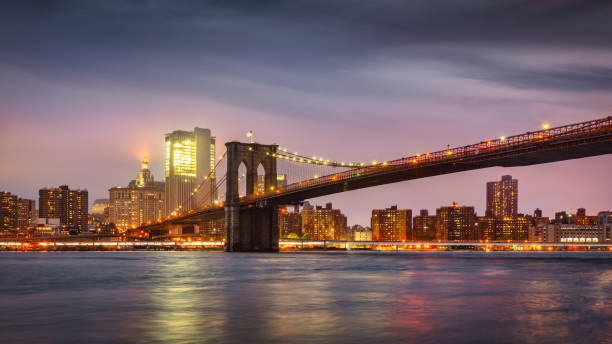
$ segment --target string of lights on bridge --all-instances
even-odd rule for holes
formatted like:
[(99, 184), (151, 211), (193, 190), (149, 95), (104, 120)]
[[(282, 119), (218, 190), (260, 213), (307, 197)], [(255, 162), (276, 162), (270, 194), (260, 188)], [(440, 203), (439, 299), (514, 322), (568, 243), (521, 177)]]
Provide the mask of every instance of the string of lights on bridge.
[[(279, 146), (277, 151), (275, 153), (271, 153), (267, 152), (266, 155), (270, 155), (276, 158), (288, 160), (292, 162), (308, 164), (320, 165), (325, 166), (334, 167), (357, 168), (366, 166), (366, 164), (362, 162), (358, 163), (354, 162), (339, 162), (335, 160), (326, 159), (320, 156), (315, 156), (309, 157), (301, 155), (296, 152), (291, 153), (288, 149)], [(374, 161), (372, 162), (375, 164), (378, 162)]]
[[(366, 164), (362, 162), (357, 163), (355, 162), (339, 162), (336, 160), (331, 161), (320, 156), (315, 156), (309, 157), (301, 155), (296, 152), (291, 153), (291, 151), (286, 148), (279, 146), (276, 153), (266, 153), (267, 155), (271, 155), (278, 158), (300, 163), (320, 165), (334, 167), (338, 167), (357, 168), (375, 166), (385, 166), (389, 163), (385, 161), (380, 162), (376, 160), (371, 161), (371, 164)], [(550, 129), (550, 123), (542, 123), (542, 130), (546, 130)], [(503, 136), (499, 136), (499, 141), (505, 141), (507, 137)], [(447, 155), (451, 155), (453, 150), (447, 149)], [(415, 157), (420, 157), (421, 153), (417, 153)], [(485, 142), (491, 144), (491, 139)], [(430, 155), (430, 153), (426, 153), (425, 156)]]
[[(305, 164), (353, 169), (358, 169), (372, 167), (384, 167), (389, 165), (389, 161), (384, 161), (380, 162), (376, 160), (371, 161), (371, 163), (367, 164), (363, 162), (348, 162), (326, 159), (321, 156), (315, 156), (309, 157), (304, 155), (300, 155), (297, 151), (293, 152), (285, 147), (279, 146), (276, 152), (272, 153), (266, 151), (266, 155), (291, 162)], [(218, 166), (226, 156), (226, 151), (224, 154), (218, 157), (218, 161), (213, 169), (194, 190), (191, 194), (192, 198), (198, 193), (207, 180), (216, 178), (215, 173)], [(418, 163), (421, 158), (429, 158), (432, 153), (428, 153), (422, 154), (418, 153), (412, 157), (399, 159), (397, 160), (403, 160), (414, 164)], [(486, 145), (490, 145), (494, 142), (504, 142), (507, 138), (501, 135), (498, 139), (494, 140), (483, 141)], [(550, 123), (542, 123), (541, 129), (545, 131), (550, 129)], [(445, 151), (447, 156), (453, 155), (453, 150), (449, 148)], [(219, 199), (215, 199), (213, 203), (217, 206), (222, 203)], [(180, 214), (181, 210), (179, 206), (173, 213)], [(319, 174), (313, 174), (314, 180), (319, 178)], [(239, 181), (246, 176), (242, 174), (239, 178)], [(252, 132), (251, 132), (246, 136), (252, 138)], [(221, 180), (216, 183), (222, 182)], [(214, 186), (218, 187), (219, 185)]]
[[(497, 149), (507, 145), (512, 145), (524, 143), (541, 142), (552, 136), (572, 135), (587, 130), (599, 130), (599, 126), (605, 125), (609, 126), (612, 119), (612, 115), (606, 118), (554, 128), (551, 128), (549, 123), (543, 123), (540, 130), (507, 137), (502, 136), (497, 139), (489, 140), (474, 144), (461, 147), (450, 148), (432, 153), (418, 154), (414, 156), (397, 159), (380, 163), (373, 161), (370, 166), (363, 163), (340, 163), (319, 157), (308, 158), (295, 152), (291, 153), (285, 148), (279, 147), (275, 153), (266, 153), (276, 158), (298, 163), (323, 166), (344, 167), (349, 169), (339, 173), (334, 173), (321, 177), (313, 176), (321, 182), (335, 182), (339, 180), (337, 176), (344, 174), (349, 171), (355, 171), (355, 176), (358, 177), (375, 171), (368, 169), (373, 166), (384, 166), (405, 167), (410, 164), (415, 164), (433, 159), (434, 162), (449, 156), (454, 157), (456, 152), (457, 157), (469, 156), (492, 149)], [(164, 219), (160, 219), (155, 222), (160, 223), (197, 211), (217, 207), (223, 207), (222, 195), (216, 195), (215, 203), (195, 209), (186, 210), (180, 213), (180, 208), (175, 210), (175, 214)], [(217, 168), (226, 156), (225, 152), (216, 164), (214, 169), (194, 191), (192, 197), (200, 190), (207, 180), (215, 180), (215, 186), (210, 190), (218, 190), (218, 186), (223, 186), (227, 177), (226, 173), (218, 181), (215, 175)], [(314, 185), (311, 180), (302, 180), (291, 185)], [(282, 190), (272, 189), (276, 194)], [(264, 194), (254, 194), (258, 198)]]

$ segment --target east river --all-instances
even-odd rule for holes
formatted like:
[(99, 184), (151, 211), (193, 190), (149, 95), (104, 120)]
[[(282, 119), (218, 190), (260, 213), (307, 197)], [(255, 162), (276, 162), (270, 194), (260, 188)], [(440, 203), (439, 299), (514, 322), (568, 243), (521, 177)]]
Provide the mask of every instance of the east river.
[(206, 251), (186, 252), (0, 252), (0, 343), (393, 343), (570, 343), (612, 343), (612, 252), (286, 252), (275, 254), (230, 254)]

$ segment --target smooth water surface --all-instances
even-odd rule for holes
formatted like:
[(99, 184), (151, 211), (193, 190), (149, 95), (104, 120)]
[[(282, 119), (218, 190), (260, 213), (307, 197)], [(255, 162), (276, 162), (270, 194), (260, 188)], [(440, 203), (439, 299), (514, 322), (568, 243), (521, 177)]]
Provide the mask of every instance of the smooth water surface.
[(270, 254), (232, 254), (212, 252), (1, 252), (0, 260), (0, 343), (320, 343), (435, 343), (439, 342), (538, 343), (612, 343), (612, 254), (604, 252), (557, 253), (465, 252), (305, 252)]

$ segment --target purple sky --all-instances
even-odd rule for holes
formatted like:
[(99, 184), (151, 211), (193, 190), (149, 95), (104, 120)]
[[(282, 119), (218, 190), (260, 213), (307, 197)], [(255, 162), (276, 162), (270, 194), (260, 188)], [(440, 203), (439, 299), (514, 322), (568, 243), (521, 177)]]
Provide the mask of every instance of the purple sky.
[[(538, 129), (544, 121), (554, 126), (612, 115), (612, 6), (608, 1), (551, 0), (547, 1), (504, 0), (385, 2), (296, 0), (251, 2), (137, 1), (3, 1), (0, 7), (0, 126), (2, 166), (0, 170), (0, 188), (28, 198), (37, 198), (38, 188), (63, 184), (90, 190), (90, 200), (108, 197), (108, 187), (126, 184), (137, 175), (141, 155), (148, 154), (155, 177), (162, 178), (163, 134), (178, 129), (211, 128), (220, 146), (228, 140), (245, 140), (245, 131), (254, 130), (257, 142), (279, 144), (297, 152), (339, 160), (380, 161), (477, 141)], [(348, 215), (349, 223), (369, 224), (370, 210), (396, 204), (403, 208), (431, 210), (456, 201), (484, 213), (485, 183), (508, 173), (519, 179), (519, 211), (530, 213), (539, 206), (547, 216), (557, 211), (586, 207), (589, 214), (612, 207), (612, 190), (609, 186), (612, 155), (529, 167), (487, 169), (394, 184), (313, 200), (320, 204), (331, 201)]]

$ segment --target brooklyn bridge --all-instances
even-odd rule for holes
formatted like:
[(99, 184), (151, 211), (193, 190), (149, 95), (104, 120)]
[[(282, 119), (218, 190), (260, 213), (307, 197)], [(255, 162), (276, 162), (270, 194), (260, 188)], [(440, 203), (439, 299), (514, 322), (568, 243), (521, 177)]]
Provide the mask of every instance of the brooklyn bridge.
[[(226, 151), (216, 164), (215, 168), (192, 193), (193, 209), (176, 209), (173, 215), (152, 223), (143, 224), (132, 233), (163, 234), (175, 229), (214, 220), (224, 223), (226, 251), (277, 251), (279, 247), (278, 212), (281, 207), (300, 204), (307, 199), (364, 188), (415, 179), (497, 166), (525, 166), (608, 154), (612, 153), (612, 115), (605, 118), (481, 141), (473, 144), (431, 152), (420, 153), (388, 161), (356, 162), (334, 161), (290, 151), (275, 144), (245, 143), (232, 141), (225, 144)], [(278, 175), (286, 176), (285, 183), (278, 184)], [(246, 187), (242, 194), (239, 185), (246, 180)]]

